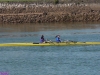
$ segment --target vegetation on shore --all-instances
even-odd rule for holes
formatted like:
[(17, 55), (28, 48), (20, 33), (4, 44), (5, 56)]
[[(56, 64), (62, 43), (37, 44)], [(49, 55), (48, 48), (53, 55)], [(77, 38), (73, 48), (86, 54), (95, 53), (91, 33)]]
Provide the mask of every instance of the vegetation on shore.
[(99, 0), (95, 0), (95, 1), (99, 3), (95, 4), (94, 0), (91, 0), (91, 3), (92, 4), (88, 3), (90, 0), (83, 0), (85, 1), (81, 0), (0, 0), (1, 4), (0, 2), (0, 23), (35, 23), (39, 22), (37, 23), (50, 22), (93, 22), (97, 21), (95, 22), (100, 22), (100, 7)]
[(30, 2), (43, 3), (100, 3), (100, 0), (0, 0), (0, 2)]

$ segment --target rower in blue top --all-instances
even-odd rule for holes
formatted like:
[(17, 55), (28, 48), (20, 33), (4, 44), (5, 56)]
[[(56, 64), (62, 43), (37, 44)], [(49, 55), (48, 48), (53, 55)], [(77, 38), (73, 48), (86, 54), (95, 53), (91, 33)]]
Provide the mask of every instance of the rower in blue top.
[(61, 42), (60, 37), (60, 35), (58, 35), (54, 38), (56, 38), (56, 42), (59, 42), (57, 43)]

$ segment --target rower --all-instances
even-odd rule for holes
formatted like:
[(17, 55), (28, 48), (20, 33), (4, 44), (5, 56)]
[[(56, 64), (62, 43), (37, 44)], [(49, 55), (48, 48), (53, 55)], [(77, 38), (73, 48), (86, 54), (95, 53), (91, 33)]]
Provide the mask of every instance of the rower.
[(41, 38), (40, 42), (42, 43), (45, 42), (44, 35), (42, 35)]
[(57, 43), (61, 42), (60, 37), (60, 35), (58, 35), (54, 38), (56, 38), (56, 42), (59, 42)]

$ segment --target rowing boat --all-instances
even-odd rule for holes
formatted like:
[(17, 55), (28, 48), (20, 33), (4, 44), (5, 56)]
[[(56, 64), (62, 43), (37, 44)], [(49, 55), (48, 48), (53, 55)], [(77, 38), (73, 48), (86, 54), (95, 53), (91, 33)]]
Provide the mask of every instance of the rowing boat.
[(39, 43), (0, 43), (1, 48), (2, 47), (5, 46), (67, 46), (80, 45), (100, 45), (100, 42), (75, 42), (71, 41), (69, 42), (64, 42), (56, 43), (58, 42), (53, 42)]

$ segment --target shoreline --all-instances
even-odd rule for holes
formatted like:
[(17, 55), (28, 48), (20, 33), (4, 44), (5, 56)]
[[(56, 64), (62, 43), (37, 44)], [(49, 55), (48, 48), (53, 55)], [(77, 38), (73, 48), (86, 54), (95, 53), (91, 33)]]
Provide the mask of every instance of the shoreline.
[(0, 23), (44, 23), (59, 22), (100, 22), (100, 6), (99, 2), (98, 4), (80, 4), (76, 5), (75, 3), (63, 4), (37, 4), (33, 3), (35, 4), (27, 3), (29, 4), (24, 3), (26, 4), (22, 3), (24, 4), (18, 3), (0, 3)]

